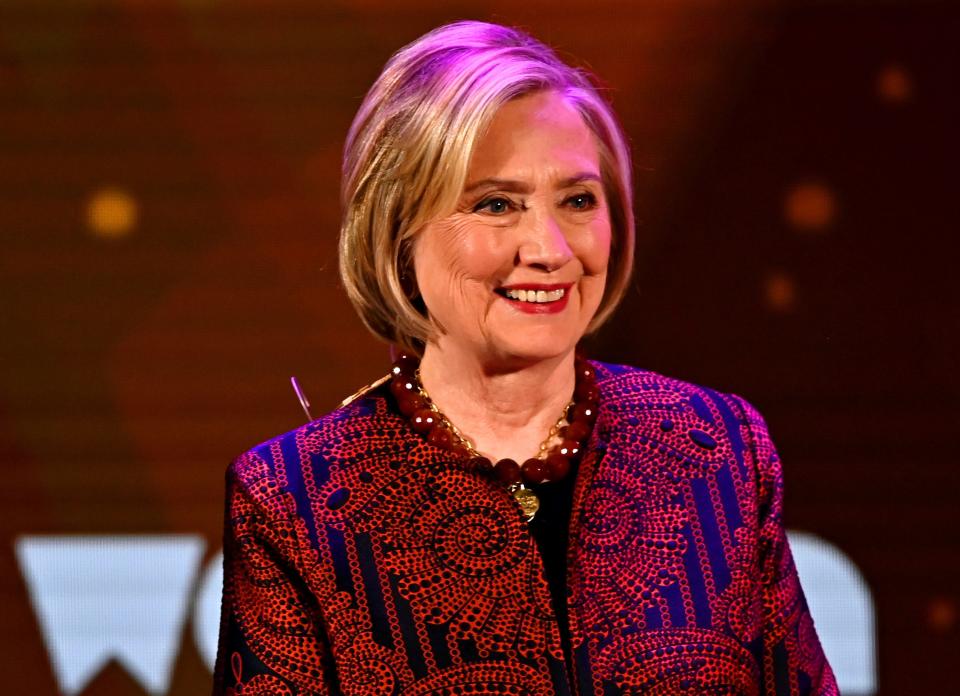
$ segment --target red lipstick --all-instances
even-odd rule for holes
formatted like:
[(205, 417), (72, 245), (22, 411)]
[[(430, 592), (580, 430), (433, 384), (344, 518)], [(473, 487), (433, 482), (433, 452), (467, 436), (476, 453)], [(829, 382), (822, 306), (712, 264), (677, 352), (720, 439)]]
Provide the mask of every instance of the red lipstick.
[[(517, 283), (503, 286), (497, 289), (497, 294), (518, 311), (531, 314), (555, 314), (563, 311), (567, 305), (573, 283), (556, 283), (552, 284), (536, 283)], [(543, 302), (530, 302), (509, 297), (505, 293), (511, 290), (540, 291), (549, 292), (563, 289), (563, 296), (556, 300)]]

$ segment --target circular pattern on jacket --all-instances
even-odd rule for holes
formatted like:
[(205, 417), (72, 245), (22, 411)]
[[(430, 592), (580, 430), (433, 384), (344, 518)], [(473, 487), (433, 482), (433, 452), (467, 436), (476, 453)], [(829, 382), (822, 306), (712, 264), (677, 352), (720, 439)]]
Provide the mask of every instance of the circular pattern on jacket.
[(731, 631), (741, 640), (745, 642), (753, 641), (759, 636), (762, 629), (763, 616), (762, 615), (763, 607), (758, 597), (754, 597), (747, 594), (738, 594), (731, 599), (727, 612), (727, 616)]
[(518, 564), (526, 554), (527, 550), (518, 535), (511, 535), (506, 521), (500, 512), (488, 506), (473, 505), (453, 510), (435, 526), (432, 542), (438, 559), (442, 566), (468, 577), (483, 577), (501, 574)]
[(610, 479), (597, 479), (594, 483), (583, 504), (584, 513), (582, 518), (583, 546), (590, 551), (602, 554), (613, 554), (622, 551), (636, 539), (641, 522), (641, 510), (637, 503), (637, 491), (629, 489), (624, 483)]
[(384, 539), (390, 546), (385, 566), (397, 579), (397, 589), (419, 620), (430, 625), (449, 625), (450, 635), (461, 641), (473, 641), (480, 652), (516, 653), (533, 658), (546, 653), (562, 657), (559, 634), (551, 606), (549, 590), (538, 565), (534, 542), (512, 498), (493, 482), (462, 471), (448, 470), (435, 473), (446, 495), (432, 496), (413, 509), (400, 528), (387, 530)]
[(402, 696), (553, 696), (554, 690), (551, 684), (536, 670), (523, 664), (512, 662), (494, 662), (490, 661), (451, 667), (417, 682), (402, 692)]
[(370, 654), (366, 654), (374, 651), (367, 649), (349, 659), (342, 660), (339, 666), (339, 677), (344, 696), (363, 696), (373, 693), (379, 694), (392, 693), (396, 686), (398, 680), (393, 668), (382, 659)]
[(704, 694), (725, 694), (740, 696), (753, 696), (758, 694), (759, 670), (752, 654), (742, 645), (726, 636), (705, 629), (677, 629), (673, 631), (649, 631), (612, 644), (600, 657), (606, 664), (619, 693), (641, 696), (700, 696)]

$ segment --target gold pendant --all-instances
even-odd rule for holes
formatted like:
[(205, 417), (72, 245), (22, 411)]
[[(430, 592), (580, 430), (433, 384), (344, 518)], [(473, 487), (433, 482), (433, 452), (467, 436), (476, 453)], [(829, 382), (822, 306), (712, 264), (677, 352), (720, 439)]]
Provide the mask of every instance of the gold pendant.
[(532, 489), (525, 488), (521, 483), (511, 487), (511, 492), (514, 498), (519, 505), (527, 523), (532, 521), (540, 506), (540, 500)]

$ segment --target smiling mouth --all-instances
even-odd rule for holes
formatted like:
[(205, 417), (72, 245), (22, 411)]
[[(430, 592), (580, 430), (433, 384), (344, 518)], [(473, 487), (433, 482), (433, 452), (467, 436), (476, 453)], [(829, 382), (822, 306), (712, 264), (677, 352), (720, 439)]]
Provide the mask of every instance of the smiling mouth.
[(567, 292), (565, 288), (554, 289), (550, 290), (522, 289), (511, 289), (499, 288), (495, 291), (505, 298), (517, 301), (529, 303), (540, 304), (555, 302), (563, 299)]

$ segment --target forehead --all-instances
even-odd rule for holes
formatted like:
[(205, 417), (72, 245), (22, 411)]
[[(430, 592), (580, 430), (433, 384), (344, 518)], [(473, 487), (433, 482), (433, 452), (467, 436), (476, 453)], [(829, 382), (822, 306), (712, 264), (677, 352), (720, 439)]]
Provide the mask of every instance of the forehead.
[(577, 110), (556, 91), (542, 91), (514, 99), (502, 106), (494, 116), (485, 132), (475, 144), (469, 170), (469, 179), (497, 175), (531, 176), (547, 169), (561, 177), (570, 167), (577, 170), (592, 169), (599, 173), (599, 155), (596, 139)]

